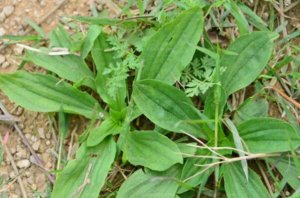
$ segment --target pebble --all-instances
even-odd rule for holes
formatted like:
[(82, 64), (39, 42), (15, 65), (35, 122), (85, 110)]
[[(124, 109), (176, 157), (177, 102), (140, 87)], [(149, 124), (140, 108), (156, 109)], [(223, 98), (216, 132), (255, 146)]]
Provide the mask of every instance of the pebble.
[(24, 48), (19, 46), (16, 46), (13, 48), (15, 55), (22, 55)]
[(5, 61), (5, 56), (4, 56), (0, 54), (0, 65), (2, 65)]
[[(6, 32), (4, 28), (0, 27), (0, 36), (6, 35), (5, 34)], [(0, 22), (1, 20), (1, 15), (0, 17)]]
[(47, 139), (50, 139), (51, 137), (51, 133), (47, 133), (46, 136)]
[(15, 172), (11, 172), (9, 175), (10, 178), (12, 179), (16, 177), (16, 176)]
[(17, 148), (17, 151), (16, 156), (20, 159), (21, 159), (24, 158), (22, 159), (27, 158), (27, 153), (25, 149), (20, 150), (20, 149)]
[(39, 147), (40, 147), (41, 141), (39, 140), (35, 142), (32, 146), (32, 148), (36, 151), (38, 151)]
[(45, 139), (45, 133), (44, 128), (38, 128), (38, 133), (40, 138)]
[(48, 140), (46, 142), (47, 147), (48, 146), (52, 143)]
[(29, 159), (31, 163), (36, 164), (37, 163), (36, 160), (33, 156), (32, 154)]
[(2, 11), (2, 14), (3, 12), (6, 17), (7, 17), (11, 15), (14, 11), (14, 6), (10, 5), (9, 6), (5, 6)]
[(16, 163), (17, 167), (20, 168), (26, 168), (30, 166), (30, 161), (26, 159), (22, 160), (21, 160)]
[(9, 62), (5, 62), (2, 64), (2, 68), (6, 68), (11, 64)]

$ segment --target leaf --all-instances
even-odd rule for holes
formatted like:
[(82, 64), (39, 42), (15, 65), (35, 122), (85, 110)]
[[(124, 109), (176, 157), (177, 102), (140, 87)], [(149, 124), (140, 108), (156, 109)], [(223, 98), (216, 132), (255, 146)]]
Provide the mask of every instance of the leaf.
[(91, 132), (87, 140), (87, 146), (90, 147), (98, 145), (101, 142), (108, 136), (110, 135), (114, 135), (118, 133), (122, 130), (121, 126), (120, 126), (111, 119), (109, 118), (105, 120), (104, 120), (99, 127), (97, 127), (91, 131)]
[(155, 176), (147, 174), (145, 174), (141, 169), (139, 170), (138, 170), (129, 177), (122, 185), (118, 192), (117, 197), (118, 198), (142, 198), (140, 197), (147, 198), (158, 197), (169, 198), (173, 198), (175, 197), (178, 186), (178, 185), (175, 179), (170, 177), (162, 176)]
[(90, 26), (85, 39), (83, 45), (81, 53), (81, 58), (84, 59), (86, 58), (88, 54), (91, 50), (94, 44), (94, 42), (97, 38), (101, 32), (101, 27), (96, 25), (92, 25)]
[(182, 163), (183, 159), (180, 151), (176, 144), (168, 138), (161, 134), (155, 131), (135, 131), (128, 134), (126, 138), (125, 149), (124, 151), (127, 158), (130, 163), (136, 166), (140, 165), (158, 171), (162, 171), (167, 169), (173, 165), (177, 163)]
[(134, 83), (133, 98), (136, 104), (142, 113), (154, 123), (160, 127), (168, 130), (176, 132), (180, 132), (184, 131), (198, 137), (206, 138), (206, 135), (199, 125), (196, 123), (192, 123), (193, 120), (201, 120), (200, 114), (197, 109), (194, 108), (192, 103), (188, 97), (181, 91), (176, 88), (162, 82), (154, 80), (143, 80)]
[(234, 115), (234, 119), (235, 123), (240, 123), (247, 120), (254, 118), (261, 117), (267, 117), (268, 115), (268, 108), (269, 104), (268, 103), (265, 99), (261, 98), (256, 99), (254, 98), (249, 98), (237, 109)]
[(179, 188), (178, 193), (183, 193), (194, 187), (198, 186), (200, 184), (206, 183), (206, 181), (211, 174), (213, 170), (211, 167), (210, 169), (203, 171), (207, 167), (194, 166), (197, 164), (202, 165), (211, 163), (213, 161), (209, 158), (203, 158), (205, 157), (200, 158), (195, 156), (211, 156), (210, 152), (207, 150), (202, 149), (198, 149), (194, 158), (190, 158), (185, 162), (181, 175), (181, 181), (185, 181), (183, 185)]
[(296, 190), (300, 187), (299, 172), (299, 171), (292, 160), (287, 158), (277, 157), (279, 158), (272, 158), (268, 159), (276, 168), (280, 173), (282, 176), (294, 190)]
[(300, 144), (300, 139), (299, 134), (295, 131), (291, 125), (281, 120), (270, 118), (253, 118), (242, 123), (237, 126), (240, 136), (246, 144), (250, 152), (255, 153), (262, 153), (283, 152), (288, 151), (297, 148)]
[(249, 180), (247, 181), (244, 175), (242, 168), (239, 163), (232, 163), (228, 164), (222, 165), (223, 169), (225, 188), (226, 194), (228, 198), (253, 198), (251, 197), (260, 198), (266, 198), (271, 197), (268, 192), (261, 180), (260, 178), (253, 170), (249, 169)]
[(272, 52), (274, 46), (272, 41), (277, 37), (277, 34), (268, 32), (253, 32), (242, 36), (237, 39), (229, 46), (228, 50), (234, 52), (238, 53), (240, 55), (234, 55), (222, 54), (221, 59), (221, 66), (226, 69), (221, 76), (221, 82), (228, 95), (232, 94), (234, 92), (247, 86), (257, 78), (267, 64), (267, 63), (271, 56)]
[(93, 89), (95, 89), (94, 78), (94, 76), (84, 61), (80, 57), (73, 55), (57, 56), (53, 56), (45, 54), (29, 51), (26, 52), (25, 60), (32, 62), (37, 65), (50, 71), (55, 73), (62, 78), (69, 80), (73, 82), (77, 82), (83, 80), (85, 80), (83, 84), (88, 86)]
[(233, 15), (235, 19), (239, 30), (241, 34), (241, 35), (249, 33), (250, 28), (247, 20), (241, 10), (235, 2), (231, 0), (228, 1), (228, 2), (224, 4), (225, 8)]
[(104, 70), (109, 67), (110, 63), (114, 65), (116, 61), (114, 57), (114, 53), (105, 51), (111, 47), (106, 40), (107, 39), (107, 35), (103, 33), (101, 33), (95, 41), (91, 53), (97, 69), (96, 83), (96, 87), (97, 91), (100, 96), (106, 103), (110, 105), (110, 109), (111, 108), (118, 110), (119, 110), (125, 107), (124, 101), (126, 96), (126, 92), (125, 83), (124, 84), (124, 88), (122, 88), (118, 89), (115, 99), (114, 99), (110, 96), (108, 92), (107, 85), (108, 78), (107, 76), (103, 74)]
[(177, 17), (172, 21), (164, 26), (155, 34), (149, 39), (146, 45), (143, 53), (144, 61), (144, 66), (141, 73), (141, 79), (155, 79), (160, 80), (168, 84), (172, 84), (180, 78), (182, 70), (190, 63), (195, 52), (195, 47), (200, 39), (202, 33), (203, 25), (203, 17), (202, 10), (198, 7), (194, 7), (184, 12)]
[(88, 118), (91, 118), (95, 116), (96, 108), (98, 104), (96, 100), (86, 93), (82, 92), (68, 84), (64, 82), (59, 82), (59, 79), (56, 78), (49, 75), (37, 74), (31, 74), (23, 71), (19, 71), (12, 74), (0, 74), (0, 89), (13, 101), (19, 105), (32, 111), (45, 112), (59, 112), (62, 105), (64, 112), (79, 114), (83, 115)]
[(54, 30), (52, 30), (49, 37), (50, 37), (50, 47), (61, 47), (69, 49), (71, 49), (72, 45), (72, 41), (71, 41), (69, 33), (66, 31), (62, 25), (58, 25)]
[(67, 165), (59, 175), (54, 185), (54, 188), (51, 197), (55, 198), (58, 197), (70, 197), (91, 198), (95, 198), (99, 196), (100, 191), (104, 184), (109, 170), (114, 160), (116, 152), (116, 145), (112, 138), (108, 138), (96, 147), (87, 148), (85, 144), (82, 145), (77, 152), (76, 159), (68, 162)]

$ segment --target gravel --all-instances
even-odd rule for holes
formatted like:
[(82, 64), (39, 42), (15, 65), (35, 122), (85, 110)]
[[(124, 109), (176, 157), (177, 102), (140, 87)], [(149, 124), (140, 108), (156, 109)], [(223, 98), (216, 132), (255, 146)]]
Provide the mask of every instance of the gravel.
[(21, 169), (22, 168), (28, 168), (30, 165), (31, 164), (29, 160), (27, 159), (23, 159), (25, 160), (21, 160), (16, 163), (17, 167)]

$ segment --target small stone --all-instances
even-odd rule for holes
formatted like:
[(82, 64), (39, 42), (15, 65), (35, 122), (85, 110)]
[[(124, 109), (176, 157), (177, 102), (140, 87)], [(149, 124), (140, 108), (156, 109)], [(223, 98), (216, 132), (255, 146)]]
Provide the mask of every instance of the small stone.
[(0, 14), (0, 22), (4, 22), (4, 21), (6, 17), (4, 13), (2, 11)]
[(5, 62), (2, 64), (2, 68), (6, 68), (11, 64), (9, 62)]
[(22, 160), (21, 160), (16, 163), (17, 167), (21, 168), (19, 169), (24, 168), (28, 168), (30, 165), (30, 161), (26, 159)]
[(12, 179), (16, 177), (16, 176), (15, 172), (11, 172), (9, 175), (10, 178)]
[(31, 136), (31, 138), (30, 138), (32, 142), (36, 142), (37, 141), (37, 137), (35, 136)]
[(5, 61), (5, 56), (4, 56), (0, 54), (0, 65), (2, 65)]
[(17, 147), (17, 153), (16, 154), (17, 158), (22, 159), (27, 158), (27, 153), (25, 149), (20, 150), (19, 151)]
[[(5, 29), (0, 27), (0, 36), (6, 35), (4, 34), (6, 33)], [(1, 22), (1, 18), (0, 20)]]
[(32, 146), (32, 148), (36, 151), (38, 151), (39, 147), (40, 147), (41, 141), (39, 140), (35, 142)]
[(31, 186), (33, 191), (36, 191), (37, 189), (37, 185), (36, 184), (32, 184)]
[(15, 154), (17, 150), (16, 151), (16, 146), (15, 148), (14, 146), (10, 148), (10, 150), (11, 154)]
[(51, 138), (51, 134), (50, 133), (46, 133), (46, 138), (49, 139)]
[(48, 140), (46, 142), (47, 147), (48, 146), (52, 143)]
[(45, 139), (45, 135), (44, 128), (38, 128), (38, 133), (40, 138)]
[(37, 163), (36, 160), (33, 156), (32, 154), (29, 159), (31, 163), (36, 164)]
[(17, 45), (18, 46), (15, 46), (13, 50), (14, 50), (15, 55), (22, 55), (24, 48)]
[(10, 5), (9, 6), (5, 6), (2, 11), (2, 13), (6, 14), (4, 15), (7, 16), (11, 15), (14, 11), (14, 6)]

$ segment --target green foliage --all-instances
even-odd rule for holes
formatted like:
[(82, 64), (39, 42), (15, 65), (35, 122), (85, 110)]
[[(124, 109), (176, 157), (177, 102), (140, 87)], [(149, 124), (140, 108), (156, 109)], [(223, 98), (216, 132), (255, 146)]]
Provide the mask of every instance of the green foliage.
[[(275, 40), (278, 36), (273, 30), (274, 20), (269, 26), (253, 11), (244, 4), (231, 0), (206, 1), (202, 0), (193, 1), (161, 0), (153, 8), (150, 1), (130, 1), (122, 10), (124, 18), (73, 17), (71, 33), (60, 26), (47, 35), (34, 24), (30, 24), (39, 32), (38, 36), (21, 37), (5, 36), (13, 42), (19, 41), (49, 39), (49, 48), (41, 47), (38, 43), (36, 48), (28, 47), (24, 59), (46, 70), (48, 74), (34, 73), (19, 71), (12, 74), (0, 74), (0, 89), (15, 103), (30, 110), (42, 112), (57, 112), (61, 140), (67, 138), (68, 121), (73, 118), (71, 114), (82, 115), (89, 119), (88, 127), (79, 139), (80, 146), (76, 153), (75, 159), (71, 160), (60, 170), (55, 170), (56, 176), (52, 197), (87, 197), (95, 198), (99, 196), (123, 198), (132, 197), (200, 197), (204, 194), (209, 196), (246, 197), (270, 197), (279, 195), (288, 183), (295, 192), (293, 196), (297, 197), (300, 186), (297, 176), (299, 172), (298, 149), (300, 145), (300, 138), (297, 118), (293, 118), (294, 110), (291, 105), (280, 101), (289, 122), (268, 117), (269, 101), (278, 102), (265, 88), (289, 80), (288, 86), (294, 89), (289, 96), (297, 97), (297, 86), (298, 72), (294, 63), (299, 59), (292, 55), (282, 59), (282, 54), (275, 54)], [(232, 37), (238, 35), (231, 43), (215, 44), (210, 34), (214, 31), (220, 36), (225, 36), (233, 18), (239, 32), (233, 31)], [(272, 176), (276, 192), (271, 192), (273, 188), (267, 190), (259, 175), (256, 164), (258, 157), (263, 163), (258, 163), (259, 170), (264, 171), (265, 166), (273, 165), (267, 176)], [(86, 33), (82, 33), (76, 25), (76, 21), (89, 24)], [(290, 73), (282, 75), (277, 74), (288, 64), (292, 65)], [(276, 44), (284, 44), (299, 34), (295, 32)], [(63, 152), (63, 145), (61, 141), (59, 151), (59, 165)], [(136, 16), (132, 11), (132, 7), (137, 8), (140, 15)], [(255, 82), (255, 93), (248, 85)], [(259, 78), (265, 67), (268, 71)], [(295, 45), (293, 51), (300, 51)], [(277, 185), (277, 177), (282, 180)], [(213, 181), (215, 189), (211, 189)]]
[(167, 169), (173, 165), (177, 163), (182, 163), (183, 159), (180, 151), (176, 144), (163, 135), (155, 131), (139, 131), (134, 132), (130, 132), (127, 137), (125, 145), (125, 149), (123, 151), (128, 159), (128, 161), (134, 165), (141, 165), (150, 169), (159, 171), (163, 171)]

